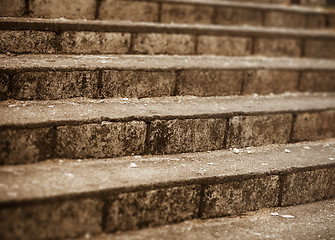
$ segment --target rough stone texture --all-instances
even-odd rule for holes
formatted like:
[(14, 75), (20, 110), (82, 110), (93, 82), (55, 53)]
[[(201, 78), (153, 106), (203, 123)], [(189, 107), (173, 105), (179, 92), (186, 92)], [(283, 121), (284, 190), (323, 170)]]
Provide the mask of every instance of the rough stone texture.
[(0, 7), (1, 5), (0, 12), (0, 16), (13, 17), (20, 17), (24, 15), (25, 5), (25, 0), (0, 0)]
[(256, 71), (249, 71), (245, 79), (244, 84), (243, 94), (255, 94), (253, 93), (262, 94), (266, 94), (273, 93), (277, 94), (287, 92), (287, 91), (292, 92), (296, 92), (298, 89), (299, 73), (296, 71), (291, 71), (269, 70), (260, 70)]
[(207, 36), (198, 36), (197, 53), (200, 54), (222, 55), (227, 56), (244, 56), (251, 55), (252, 41), (250, 38), (232, 37)]
[(329, 111), (310, 113), (306, 113), (298, 114), (294, 123), (293, 134), (293, 141), (303, 141), (307, 140), (311, 141), (321, 139), (325, 139), (335, 137), (335, 130), (334, 126), (335, 120), (335, 111)]
[(150, 71), (116, 70), (107, 70), (103, 72), (102, 79), (102, 88), (101, 93), (102, 97), (106, 98), (111, 97), (149, 97), (170, 96), (173, 94), (175, 81), (175, 72), (171, 71)]
[(98, 19), (108, 20), (125, 21), (132, 21), (153, 22), (157, 22), (159, 17), (159, 4), (154, 2), (140, 1), (135, 1), (113, 0), (103, 0), (99, 8), (99, 14)]
[(8, 129), (0, 131), (0, 164), (10, 164), (31, 163), (46, 159), (51, 157), (52, 151), (52, 143), (54, 132), (53, 128), (43, 128), (39, 129)]
[(273, 57), (281, 56), (292, 57), (300, 57), (301, 55), (301, 41), (296, 39), (280, 38), (273, 39), (267, 38), (259, 38), (255, 40), (254, 46), (254, 50), (256, 55), (263, 55)]
[(0, 100), (3, 100), (8, 98), (8, 90), (9, 76), (6, 74), (0, 73)]
[(76, 126), (62, 126), (57, 128), (57, 142), (56, 153), (58, 157), (77, 158), (93, 158), (114, 157), (133, 154), (139, 154), (144, 153), (146, 132), (146, 126), (145, 122), (133, 121), (131, 122), (103, 122), (100, 124), (91, 124)]
[(29, 0), (30, 15), (31, 17), (52, 18), (58, 18), (81, 19), (95, 19), (96, 0), (71, 0), (70, 2), (67, 0)]
[(162, 5), (161, 22), (168, 23), (186, 23), (207, 24), (211, 24), (212, 22), (212, 17), (214, 12), (214, 8), (209, 6), (195, 5), (177, 4), (163, 3)]
[(306, 18), (306, 27), (309, 28), (324, 28), (326, 27), (327, 17), (326, 15), (318, 14), (308, 14)]
[(174, 223), (197, 217), (200, 198), (200, 186), (194, 185), (190, 185), (188, 186), (184, 186), (147, 191), (127, 193), (120, 194), (116, 197), (111, 198), (106, 223), (106, 230), (109, 232), (120, 230), (124, 230), (135, 229), (170, 223)]
[(332, 28), (334, 28), (335, 26), (335, 14), (329, 14), (328, 17), (328, 26)]
[(22, 31), (18, 31), (12, 30), (14, 31), (0, 31), (0, 52), (3, 53), (9, 52), (20, 53), (55, 53), (56, 50), (55, 45), (56, 47), (55, 33), (51, 32), (43, 31), (28, 31), (30, 30)]
[(70, 72), (52, 71), (47, 72), (28, 72), (16, 74), (13, 78), (13, 85), (14, 87), (11, 94), (12, 98), (25, 100), (30, 99), (40, 99), (44, 100), (49, 99), (60, 99), (76, 97), (88, 97), (92, 98), (97, 96), (98, 72), (92, 71), (74, 71)]
[(217, 13), (215, 18), (215, 22), (216, 24), (229, 25), (255, 25), (259, 26), (262, 25), (262, 11), (254, 9), (229, 8), (227, 7), (220, 7), (217, 9)]
[(149, 141), (148, 146), (152, 154), (158, 154), (188, 152), (192, 152), (223, 149), (224, 147), (224, 141), (226, 125), (226, 119), (189, 119), (179, 120), (175, 119), (173, 120), (158, 120), (154, 121), (150, 124)]
[(242, 82), (244, 77), (244, 71), (214, 70), (185, 70), (178, 73), (177, 86), (177, 95), (185, 95), (208, 96), (213, 96), (236, 95), (240, 95), (241, 91)]
[(291, 128), (292, 122), (292, 114), (278, 114), (276, 115), (247, 116), (238, 116), (232, 117), (229, 121), (229, 134), (227, 140), (227, 145), (230, 147), (236, 147), (257, 146), (271, 144), (284, 144), (288, 142), (290, 137)]
[(205, 218), (219, 217), (229, 215), (233, 215), (248, 211), (251, 211), (266, 207), (278, 206), (279, 184), (279, 176), (265, 176), (267, 177), (250, 179), (239, 181), (229, 182), (221, 184), (207, 186), (204, 192), (204, 204), (202, 217)]
[(316, 201), (329, 198), (335, 197), (335, 168), (331, 168), (329, 169), (323, 169), (311, 171), (295, 173), (289, 175), (284, 177), (283, 190), (282, 201), (281, 205), (283, 206), (299, 204)]
[(305, 24), (306, 18), (304, 14), (295, 13), (291, 13), (282, 11), (269, 11), (265, 13), (265, 18), (264, 22), (265, 26), (280, 27), (287, 27), (300, 28), (304, 28)]
[(129, 53), (130, 41), (131, 36), (130, 33), (122, 33), (100, 32), (85, 32), (63, 32), (61, 35), (61, 41), (60, 43), (63, 53), (102, 53), (100, 54), (109, 53)]
[(9, 207), (0, 209), (0, 234), (3, 240), (22, 239), (61, 239), (69, 237), (75, 237), (84, 235), (87, 233), (97, 233), (101, 232), (102, 206), (103, 205), (101, 201), (96, 199), (74, 199), (65, 201), (43, 203), (30, 205), (24, 205), (17, 207)]
[(304, 52), (304, 56), (306, 57), (319, 58), (335, 58), (335, 41), (333, 40), (306, 40), (305, 45)]
[(174, 54), (187, 55), (194, 54), (195, 50), (195, 37), (190, 35), (180, 34), (170, 34), (148, 33), (140, 33), (138, 34), (134, 34), (133, 41), (133, 51), (137, 53), (146, 54)]
[(331, 71), (327, 72), (327, 71), (322, 72), (318, 71), (312, 72), (306, 72), (306, 71), (302, 73), (302, 75), (300, 85), (299, 87), (301, 91), (323, 92), (331, 92), (335, 91), (335, 72)]

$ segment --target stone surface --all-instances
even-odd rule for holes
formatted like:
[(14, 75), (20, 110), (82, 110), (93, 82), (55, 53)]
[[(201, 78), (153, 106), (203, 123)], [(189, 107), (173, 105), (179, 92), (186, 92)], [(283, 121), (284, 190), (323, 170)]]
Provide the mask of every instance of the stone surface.
[(293, 141), (303, 141), (307, 140), (309, 141), (321, 139), (325, 139), (330, 138), (335, 136), (335, 130), (334, 126), (335, 120), (335, 111), (331, 110), (329, 111), (318, 112), (312, 113), (304, 113), (298, 114), (294, 123), (293, 134)]
[(292, 57), (300, 57), (301, 55), (301, 41), (296, 39), (282, 38), (271, 39), (269, 38), (258, 38), (255, 40), (254, 47), (255, 51), (254, 49), (256, 55), (261, 55), (275, 57), (281, 56)]
[(244, 77), (244, 71), (206, 70), (185, 70), (178, 72), (177, 87), (177, 95), (184, 95), (207, 96), (213, 96), (236, 95), (240, 95), (241, 91), (242, 82)]
[(193, 152), (224, 149), (224, 141), (226, 126), (226, 119), (199, 119), (188, 119), (180, 120), (176, 119), (172, 120), (158, 120), (154, 121), (150, 124), (149, 137), (149, 141), (148, 145), (150, 153), (157, 154), (188, 152)]
[(326, 27), (327, 17), (326, 15), (318, 14), (308, 14), (306, 18), (306, 27), (309, 28), (324, 28)]
[(70, 2), (66, 0), (29, 0), (29, 4), (30, 16), (34, 17), (49, 18), (58, 18), (81, 19), (95, 19), (96, 0), (73, 0)]
[(305, 28), (306, 15), (297, 13), (292, 13), (281, 11), (267, 11), (265, 14), (265, 21), (264, 19), (265, 26), (280, 27)]
[(61, 39), (60, 45), (63, 53), (98, 53), (102, 54), (107, 53), (128, 53), (130, 46), (130, 33), (126, 33), (94, 32), (63, 32), (60, 37)]
[(98, 19), (104, 20), (127, 21), (132, 21), (153, 22), (157, 22), (159, 17), (159, 4), (154, 2), (140, 1), (135, 1), (113, 0), (103, 0), (99, 8), (99, 14)]
[(210, 36), (198, 36), (197, 53), (200, 54), (210, 54), (214, 55), (235, 56), (246, 56), (251, 55), (252, 42), (251, 38), (230, 37)]
[(207, 24), (211, 24), (214, 12), (214, 8), (210, 6), (198, 5), (175, 4), (167, 3), (162, 3), (161, 22), (166, 23), (186, 23)]
[(329, 25), (327, 26), (334, 28), (335, 26), (335, 14), (329, 14), (328, 19), (328, 23)]
[(305, 45), (304, 52), (304, 56), (306, 57), (319, 58), (335, 58), (335, 41), (331, 40), (306, 40)]
[(233, 8), (225, 7), (221, 7), (217, 8), (217, 13), (215, 18), (215, 22), (216, 24), (229, 25), (249, 25), (253, 26), (254, 25), (261, 26), (262, 24), (262, 11), (254, 9)]
[(258, 178), (229, 182), (215, 185), (207, 186), (204, 191), (204, 204), (202, 217), (205, 218), (218, 217), (230, 215), (233, 215), (266, 207), (273, 207), (278, 205), (279, 185), (279, 176), (267, 176), (262, 178)]
[(103, 122), (100, 124), (89, 124), (77, 126), (62, 126), (57, 128), (57, 138), (56, 155), (60, 157), (73, 158), (94, 158), (115, 157), (133, 154), (140, 154), (144, 153), (146, 132), (146, 126), (145, 122), (133, 121), (131, 122)]
[(133, 50), (135, 53), (146, 54), (172, 54), (189, 55), (195, 53), (195, 37), (185, 34), (171, 34), (149, 33), (137, 33), (139, 34), (134, 34), (133, 39)]
[(75, 237), (82, 236), (88, 233), (91, 234), (95, 234), (101, 232), (102, 206), (102, 201), (95, 199), (72, 199), (72, 200), (30, 204), (23, 205), (19, 207), (0, 208), (0, 234), (4, 240), (7, 239), (47, 239)]
[(10, 164), (31, 163), (39, 161), (44, 160), (51, 157), (52, 151), (52, 142), (54, 134), (54, 130), (51, 128), (41, 128), (39, 129), (6, 129), (0, 131), (0, 165), (5, 164)]
[(0, 0), (0, 7), (1, 5), (0, 12), (0, 16), (11, 17), (21, 17), (24, 15), (25, 7), (25, 0)]
[(276, 70), (278, 71), (268, 70), (259, 70), (257, 71), (249, 71), (243, 85), (243, 94), (255, 94), (253, 93), (262, 94), (268, 94), (272, 93), (277, 94), (287, 92), (295, 92), (298, 90), (299, 72), (293, 71), (282, 71)]
[(290, 174), (284, 178), (282, 199), (281, 206), (301, 204), (309, 202), (312, 202), (324, 199), (331, 198), (335, 197), (335, 168), (330, 168), (328, 169), (323, 169), (310, 171), (306, 172), (302, 172)]
[(111, 232), (119, 230), (124, 230), (135, 229), (152, 226), (179, 222), (197, 217), (200, 198), (200, 186), (194, 185), (190, 185), (188, 186), (184, 186), (146, 191), (124, 193), (110, 199), (106, 221), (106, 231)]
[(0, 100), (2, 100), (7, 99), (9, 91), (8, 93), (8, 90), (9, 76), (6, 74), (0, 73)]
[(173, 94), (175, 82), (175, 72), (171, 71), (140, 71), (126, 70), (122, 71), (114, 70), (107, 70), (103, 72), (102, 79), (102, 86), (101, 93), (102, 97), (106, 98), (111, 97), (149, 97), (170, 96)]
[(276, 115), (248, 116), (235, 116), (229, 120), (229, 134), (227, 138), (227, 143), (228, 147), (240, 147), (255, 146), (271, 144), (283, 144), (287, 143), (290, 139), (290, 135), (292, 122), (292, 114), (278, 114)]
[(3, 53), (9, 52), (20, 53), (56, 53), (56, 46), (55, 33), (51, 32), (43, 31), (28, 31), (30, 30), (22, 31), (17, 31), (14, 30), (10, 31), (0, 31), (0, 52)]
[(13, 98), (25, 100), (34, 99), (39, 99), (43, 100), (50, 99), (60, 99), (76, 97), (97, 97), (98, 72), (92, 71), (77, 71), (67, 72), (57, 71), (59, 72), (51, 71), (48, 72), (26, 72), (17, 74), (13, 78), (13, 88), (11, 94)]
[(312, 72), (306, 71), (302, 73), (300, 84), (300, 88), (299, 86), (300, 91), (324, 92), (331, 92), (335, 91), (335, 73), (334, 71), (324, 72), (316, 71)]

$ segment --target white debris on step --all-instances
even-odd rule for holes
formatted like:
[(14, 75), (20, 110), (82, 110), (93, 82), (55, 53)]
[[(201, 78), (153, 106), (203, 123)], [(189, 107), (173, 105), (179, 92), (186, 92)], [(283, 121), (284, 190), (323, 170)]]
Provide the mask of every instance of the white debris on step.
[(54, 108), (54, 105), (50, 105), (47, 107), (51, 108)]
[(289, 153), (292, 152), (288, 149), (285, 149), (284, 151), (285, 153)]
[(59, 160), (59, 163), (63, 163), (63, 160)]
[(249, 154), (252, 154), (252, 151), (251, 150), (247, 150), (248, 155)]
[(329, 160), (334, 161), (335, 159), (335, 158), (329, 158)]
[(206, 173), (206, 169), (202, 168), (200, 170), (196, 172), (196, 173), (200, 175), (204, 175)]
[(305, 146), (304, 149), (308, 150), (312, 149), (308, 146)]
[(184, 164), (181, 164), (181, 166), (186, 167), (188, 165)]
[(208, 165), (213, 166), (216, 164), (214, 163), (208, 163)]
[(279, 216), (279, 213), (277, 212), (273, 212), (272, 211), (271, 216)]
[(8, 106), (9, 108), (16, 107), (18, 106), (15, 104), (10, 105)]
[(82, 160), (81, 159), (77, 159), (77, 162), (82, 162)]
[(323, 147), (329, 147), (331, 145), (327, 144), (324, 144)]
[(64, 175), (70, 178), (73, 178), (75, 176), (73, 174), (69, 173), (65, 173)]
[(85, 239), (90, 239), (91, 237), (92, 236), (88, 233), (85, 234)]
[(141, 158), (141, 156), (140, 155), (136, 155), (136, 156), (133, 157), (135, 158)]
[(294, 216), (290, 215), (280, 215), (280, 217), (287, 218), (296, 218)]
[(240, 152), (239, 149), (235, 148), (233, 149), (233, 153), (238, 154)]
[(129, 168), (137, 168), (137, 165), (134, 163), (130, 163)]

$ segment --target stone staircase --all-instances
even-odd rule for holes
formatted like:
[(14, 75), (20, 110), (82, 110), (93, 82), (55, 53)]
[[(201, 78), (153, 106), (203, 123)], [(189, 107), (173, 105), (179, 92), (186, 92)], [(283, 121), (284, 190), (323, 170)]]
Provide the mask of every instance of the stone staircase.
[[(14, 0), (2, 0), (0, 14), (0, 186), (0, 239), (56, 239), (113, 237), (118, 232), (181, 222), (186, 220), (224, 217), (270, 207), (282, 207), (335, 198), (335, 12), (326, 5), (322, 7), (294, 5), (289, 1), (154, 0), (139, 1), (117, 0)], [(298, 1), (302, 4), (312, 4), (316, 1)]]

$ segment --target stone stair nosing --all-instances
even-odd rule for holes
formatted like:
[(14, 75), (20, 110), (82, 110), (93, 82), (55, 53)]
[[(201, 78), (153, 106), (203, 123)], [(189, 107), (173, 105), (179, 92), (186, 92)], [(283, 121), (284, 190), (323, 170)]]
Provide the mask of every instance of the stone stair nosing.
[(279, 27), (310, 28), (314, 28), (335, 27), (335, 14), (326, 9), (305, 7), (277, 4), (267, 4), (247, 2), (211, 1), (180, 0), (176, 1), (170, 0), (154, 0), (140, 1), (111, 0), (99, 1), (95, 0), (87, 1), (79, 0), (68, 2), (51, 1), (45, 2), (37, 0), (29, 3), (22, 0), (17, 0), (9, 4), (5, 0), (0, 16), (29, 17), (56, 18), (113, 20), (118, 21), (132, 21), (155, 22), (168, 23), (172, 22), (177, 23), (185, 23), (239, 25), (247, 24), (251, 25)]
[(212, 218), (233, 215), (268, 207), (286, 206), (311, 202), (335, 197), (335, 166), (334, 161), (335, 147), (334, 138), (326, 141), (294, 144), (246, 149), (237, 154), (232, 151), (219, 151), (187, 154), (154, 156), (135, 156), (123, 158), (98, 160), (64, 160), (56, 159), (41, 163), (16, 166), (1, 166), (0, 209), (0, 235), (2, 239), (58, 239), (135, 229), (174, 223), (197, 218)]

